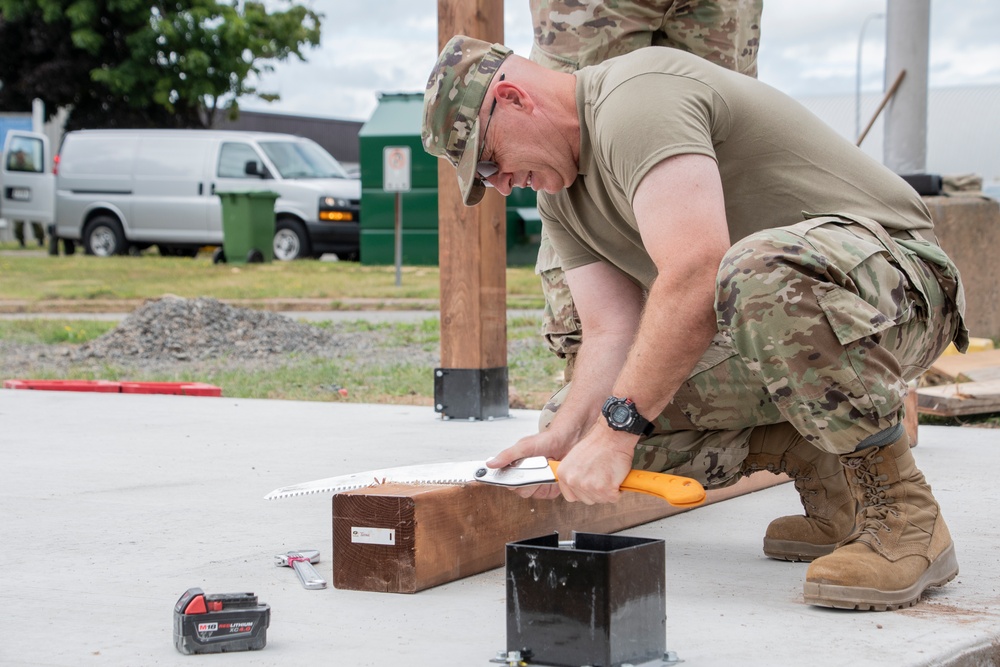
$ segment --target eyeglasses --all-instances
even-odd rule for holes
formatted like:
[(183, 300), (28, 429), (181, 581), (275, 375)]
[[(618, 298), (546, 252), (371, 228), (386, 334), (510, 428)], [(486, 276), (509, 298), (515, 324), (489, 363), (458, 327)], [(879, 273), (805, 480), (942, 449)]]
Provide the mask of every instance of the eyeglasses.
[[(496, 162), (492, 161), (483, 161), (482, 156), (485, 150), (486, 144), (486, 139), (491, 122), (493, 114), (497, 105), (497, 99), (495, 95), (488, 116), (486, 127), (483, 134), (483, 143), (478, 158), (476, 170), (479, 177), (487, 187), (492, 185), (486, 180), (499, 172), (499, 168)], [(499, 81), (505, 80), (505, 73), (501, 73)]]

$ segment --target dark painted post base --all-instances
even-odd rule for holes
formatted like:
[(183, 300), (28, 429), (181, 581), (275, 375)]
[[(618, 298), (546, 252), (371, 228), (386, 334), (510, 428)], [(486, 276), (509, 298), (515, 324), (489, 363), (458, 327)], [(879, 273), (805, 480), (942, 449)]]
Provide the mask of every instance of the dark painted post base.
[(481, 369), (434, 369), (434, 388), (435, 411), (441, 413), (443, 419), (484, 420), (509, 417), (508, 380), (508, 368), (504, 366), (495, 368)]

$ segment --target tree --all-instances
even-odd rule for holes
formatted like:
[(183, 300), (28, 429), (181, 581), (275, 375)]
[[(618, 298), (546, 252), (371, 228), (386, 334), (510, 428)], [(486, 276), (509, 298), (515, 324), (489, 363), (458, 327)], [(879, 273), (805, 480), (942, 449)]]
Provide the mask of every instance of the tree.
[(0, 109), (27, 109), (33, 98), (42, 98), (50, 115), (59, 106), (72, 106), (66, 129), (89, 127), (210, 127), (221, 111), (237, 114), (237, 97), (251, 95), (274, 100), (277, 96), (258, 91), (255, 83), (261, 74), (273, 70), (273, 62), (294, 56), (304, 61), (303, 48), (319, 45), (320, 14), (284, 0), (284, 10), (269, 13), (261, 1), (180, 0), (153, 2), (146, 0), (0, 0), (0, 102)]

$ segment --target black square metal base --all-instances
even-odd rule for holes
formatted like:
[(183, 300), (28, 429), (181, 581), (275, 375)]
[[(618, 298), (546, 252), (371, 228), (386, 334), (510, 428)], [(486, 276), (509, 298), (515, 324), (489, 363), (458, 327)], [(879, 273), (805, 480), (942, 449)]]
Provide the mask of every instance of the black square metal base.
[(623, 664), (638, 664), (663, 660), (666, 652), (665, 573), (665, 550), (663, 540), (601, 534), (575, 533), (573, 543), (560, 546), (557, 534), (509, 543), (506, 548), (507, 612), (507, 652), (519, 652), (528, 665), (618, 667)]
[(508, 368), (504, 367), (481, 369), (434, 369), (434, 388), (435, 411), (440, 413), (446, 419), (482, 420), (509, 417), (508, 382)]

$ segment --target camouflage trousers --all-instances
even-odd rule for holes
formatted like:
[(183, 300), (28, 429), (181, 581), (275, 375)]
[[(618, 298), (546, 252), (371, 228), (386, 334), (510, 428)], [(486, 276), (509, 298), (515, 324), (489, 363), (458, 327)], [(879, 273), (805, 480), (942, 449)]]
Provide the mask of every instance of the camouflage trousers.
[(681, 49), (732, 70), (756, 77), (763, 0), (529, 0), (535, 37), (530, 59), (552, 69), (570, 72), (647, 46), (662, 46)]
[[(541, 282), (545, 303), (541, 333), (549, 349), (560, 358), (571, 360), (578, 351), (582, 341), (582, 326), (558, 256), (543, 226), (535, 271)], [(567, 370), (566, 377), (567, 382), (571, 379), (571, 373)]]
[[(529, 0), (535, 39), (529, 59), (555, 71), (571, 72), (650, 45), (681, 49), (728, 69), (756, 77), (763, 0)], [(567, 359), (566, 380), (571, 379), (572, 361), (582, 342), (582, 328), (558, 257), (543, 228), (536, 268), (546, 302), (542, 333), (550, 349), (559, 357)]]
[[(763, 425), (788, 421), (816, 447), (836, 455), (851, 452), (862, 440), (901, 422), (907, 383), (922, 374), (953, 339), (963, 352), (969, 341), (963, 318), (964, 295), (956, 267), (936, 244), (904, 231), (895, 238), (871, 220), (839, 215), (815, 217), (795, 225), (763, 231), (738, 241), (725, 256), (717, 277), (716, 306), (720, 331), (663, 413), (655, 419), (656, 430), (636, 445), (634, 467), (691, 476), (711, 488), (735, 481), (746, 454), (751, 429)], [(567, 394), (566, 386), (544, 408), (540, 424), (544, 429)]]

